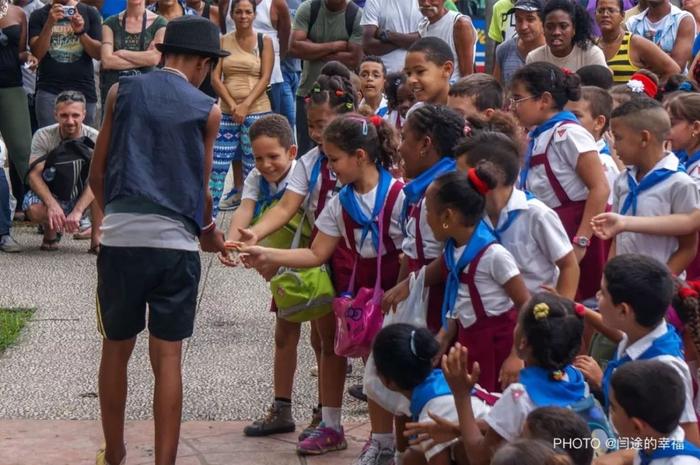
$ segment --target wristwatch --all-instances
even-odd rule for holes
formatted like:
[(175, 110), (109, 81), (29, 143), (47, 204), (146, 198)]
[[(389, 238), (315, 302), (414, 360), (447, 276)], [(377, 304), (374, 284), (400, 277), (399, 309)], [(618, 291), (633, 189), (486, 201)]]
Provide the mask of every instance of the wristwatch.
[(381, 42), (386, 43), (390, 42), (388, 34), (389, 31), (382, 29), (379, 33), (377, 37)]
[(584, 236), (574, 236), (572, 242), (575, 245), (583, 248), (587, 248), (590, 244), (590, 240), (588, 237)]

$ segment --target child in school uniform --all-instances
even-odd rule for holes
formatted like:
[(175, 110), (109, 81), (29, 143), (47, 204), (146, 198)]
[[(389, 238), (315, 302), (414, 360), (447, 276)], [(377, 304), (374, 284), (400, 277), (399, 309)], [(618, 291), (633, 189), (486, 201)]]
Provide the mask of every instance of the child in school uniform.
[(503, 88), (498, 80), (489, 74), (479, 73), (475, 73), (461, 79), (450, 86), (448, 98), (448, 106), (458, 112), (465, 118), (476, 115), (481, 115), (487, 119), (496, 111), (503, 108)]
[[(273, 206), (283, 195), (292, 172), (296, 164), (296, 147), (293, 143), (292, 130), (286, 118), (276, 113), (257, 120), (250, 128), (250, 137), (256, 166), (246, 178), (244, 182), (241, 203), (232, 216), (227, 235), (229, 241), (236, 241), (240, 237), (239, 229), (246, 228), (259, 219), (265, 210)], [(274, 389), (274, 400), (266, 416), (245, 427), (244, 434), (248, 436), (263, 436), (295, 431), (295, 426), (291, 406), (292, 389), (296, 365), (296, 350), (300, 337), (301, 324), (288, 321), (277, 316), (275, 324)], [(299, 221), (306, 221), (300, 216), (295, 216), (296, 224), (288, 224), (262, 241), (274, 247), (289, 247)], [(237, 260), (225, 254), (220, 254), (219, 258), (225, 266), (238, 266)], [(273, 299), (270, 309), (276, 313), (276, 307)]]
[(445, 295), (442, 307), (442, 327), (436, 337), (441, 345), (441, 353), (445, 353), (455, 337), (471, 350), (472, 360), (480, 362), (483, 374), (481, 384), (487, 390), (493, 392), (500, 390), (501, 372), (516, 371), (523, 367), (521, 361), (511, 352), (517, 309), (527, 302), (530, 296), (513, 256), (503, 247), (481, 219), (485, 208), (485, 196), (496, 184), (495, 166), (488, 162), (481, 162), (474, 168), (470, 169), (467, 175), (457, 172), (443, 174), (432, 183), (426, 192), (427, 221), (436, 239), (445, 243), (442, 259), (431, 263), (426, 270), (426, 287), (445, 282)]
[(604, 373), (600, 369), (590, 358), (584, 364), (579, 361), (585, 357), (578, 357), (576, 365), (581, 368), (592, 387), (601, 390), (608, 407), (610, 396), (609, 390), (611, 377), (618, 368), (631, 361), (656, 359), (672, 367), (682, 377), (685, 387), (685, 405), (680, 419), (680, 423), (688, 439), (695, 443), (699, 439), (696, 413), (693, 404), (693, 392), (691, 375), (682, 350), (682, 342), (675, 330), (664, 320), (674, 292), (674, 286), (670, 272), (664, 264), (649, 256), (634, 254), (627, 254), (614, 257), (607, 263), (598, 298), (599, 316), (603, 325), (611, 329), (622, 333), (614, 359), (609, 362)]
[(450, 86), (449, 80), (454, 68), (455, 60), (452, 50), (446, 42), (436, 37), (424, 37), (415, 42), (408, 50), (404, 69), (406, 74), (408, 86), (413, 93), (418, 103), (430, 103), (438, 105), (447, 105)]
[(557, 448), (567, 453), (574, 465), (591, 465), (595, 452), (591, 441), (578, 443), (579, 439), (591, 437), (592, 433), (586, 421), (578, 414), (571, 409), (559, 407), (540, 407), (533, 411), (527, 416), (521, 436), (524, 438), (544, 441), (551, 446), (556, 444)]
[[(434, 368), (432, 361), (439, 351), (439, 345), (428, 330), (407, 324), (392, 324), (384, 328), (377, 334), (373, 346), (373, 354), (379, 378), (386, 387), (403, 395), (410, 401), (409, 410), (404, 414), (416, 422), (431, 422), (431, 415), (437, 415), (447, 420), (456, 422), (458, 418), (453, 395), (440, 368)], [(407, 448), (405, 443), (398, 447), (397, 456), (403, 465), (429, 464), (434, 465), (449, 464), (451, 454), (460, 452), (461, 446), (457, 444), (458, 440), (454, 439), (443, 443), (431, 444), (429, 440)], [(478, 418), (488, 413), (489, 405), (477, 397), (472, 395), (472, 404)], [(397, 430), (397, 438), (402, 431)]]
[[(381, 288), (388, 289), (396, 283), (399, 271), (399, 257), (403, 235), (400, 221), (403, 202), (403, 184), (392, 177), (387, 170), (393, 162), (396, 148), (393, 144), (396, 138), (392, 127), (376, 114), (369, 119), (357, 114), (348, 114), (336, 118), (325, 129), (323, 135), (323, 148), (328, 158), (330, 167), (344, 186), (340, 193), (330, 199), (316, 221), (317, 233), (309, 248), (286, 250), (249, 246), (241, 248), (245, 265), (257, 267), (265, 264), (298, 268), (313, 267), (328, 262), (339, 243), (344, 242), (349, 252), (350, 273), (341, 274), (334, 268), (336, 291), (343, 292), (349, 288), (374, 287), (377, 276), (377, 260), (381, 255)], [(302, 454), (315, 454), (346, 448), (343, 431), (338, 422), (327, 424), (325, 414), (323, 423), (304, 441), (299, 444), (298, 451)], [(388, 425), (382, 424), (388, 431), (373, 429), (368, 445), (378, 447), (375, 453), (389, 457), (394, 455), (391, 415), (388, 415)], [(370, 401), (370, 419), (380, 407)], [(378, 221), (382, 222), (381, 236)]]
[[(399, 147), (399, 152), (406, 177), (411, 180), (404, 188), (405, 202), (403, 206), (402, 215), (405, 237), (402, 248), (405, 257), (399, 279), (404, 279), (409, 272), (416, 272), (442, 255), (444, 243), (435, 238), (426, 218), (425, 193), (429, 185), (441, 174), (455, 170), (455, 162), (453, 149), (464, 133), (464, 119), (455, 112), (444, 106), (427, 104), (411, 112), (402, 129), (402, 141)], [(441, 310), (444, 292), (444, 284), (439, 284), (430, 288), (428, 299), (427, 326), (436, 335), (440, 329), (442, 324)]]
[(412, 107), (416, 100), (414, 94), (408, 85), (406, 76), (403, 72), (390, 73), (386, 78), (384, 91), (387, 101), (388, 111), (384, 117), (387, 122), (393, 125), (396, 129), (400, 131), (407, 115), (408, 110)]
[[(302, 206), (308, 204), (309, 219), (313, 221), (318, 218), (331, 198), (337, 194), (341, 185), (332, 170), (324, 150), (322, 134), (325, 128), (337, 115), (349, 112), (356, 108), (356, 95), (350, 79), (350, 72), (340, 63), (330, 62), (325, 65), (319, 78), (306, 99), (310, 138), (319, 145), (300, 158), (291, 173), (284, 193), (278, 203), (267, 210), (251, 228), (240, 230), (240, 239), (248, 244), (255, 244), (282, 228), (294, 217)], [(319, 371), (319, 387), (320, 405), (314, 409), (311, 423), (299, 436), (300, 446), (316, 429), (322, 420), (327, 425), (334, 425), (341, 434), (340, 421), (347, 362), (344, 357), (338, 357), (334, 352), (335, 319), (332, 313), (312, 321), (311, 342), (316, 354)], [(330, 262), (336, 289), (341, 289), (343, 283), (334, 278), (349, 275), (353, 269), (350, 254), (346, 247), (340, 245), (331, 257)], [(345, 438), (333, 434), (331, 446), (344, 448)], [(308, 446), (315, 451), (316, 441)], [(315, 227), (312, 231), (312, 238), (317, 234)], [(278, 267), (265, 267), (274, 269)]]
[(381, 117), (385, 117), (388, 112), (388, 103), (384, 93), (386, 77), (386, 68), (381, 58), (373, 55), (367, 55), (362, 60), (359, 71), (359, 77), (361, 81), (360, 89), (363, 97), (358, 106), (361, 110), (365, 105), (371, 110), (371, 114), (375, 114)]
[[(551, 406), (568, 408), (588, 398), (590, 394), (582, 373), (571, 365), (574, 357), (579, 350), (583, 333), (582, 306), (562, 297), (546, 293), (535, 294), (520, 311), (514, 341), (519, 356), (526, 362), (527, 367), (520, 371), (520, 382), (511, 384), (503, 393), (483, 419), (486, 426), (485, 430), (478, 425), (470, 394), (481, 378), (481, 366), (473, 363), (468, 350), (460, 344), (456, 344), (447, 355), (443, 355), (441, 365), (446, 379), (454, 396), (459, 418), (459, 428), (455, 433), (462, 436), (464, 449), (471, 465), (488, 464), (496, 450), (503, 444), (512, 442), (521, 436), (528, 415), (537, 408)], [(412, 423), (407, 425), (406, 434), (436, 434), (436, 429), (425, 423)], [(450, 424), (434, 415), (433, 420), (443, 425)], [(450, 428), (440, 428), (440, 437), (444, 439), (444, 433)], [(597, 411), (602, 415), (602, 407), (596, 406)]]
[(573, 113), (581, 124), (595, 139), (599, 155), (610, 189), (610, 194), (608, 200), (608, 205), (612, 205), (613, 197), (613, 187), (623, 165), (612, 151), (605, 137), (606, 133), (609, 129), (612, 106), (612, 98), (608, 92), (598, 87), (585, 86), (581, 87), (581, 100), (568, 102), (565, 108)]
[(540, 62), (526, 65), (513, 76), (511, 87), (511, 108), (525, 127), (535, 127), (530, 133), (530, 140), (521, 172), (518, 187), (531, 193), (546, 205), (557, 212), (572, 242), (581, 270), (577, 299), (584, 300), (594, 297), (600, 283), (600, 278), (606, 257), (606, 248), (603, 242), (594, 237), (590, 222), (591, 218), (605, 210), (610, 191), (600, 160), (595, 140), (578, 122), (572, 113), (563, 110), (568, 101), (580, 99), (579, 77), (574, 74), (568, 74), (552, 64)]
[(610, 417), (620, 436), (631, 444), (638, 440), (641, 448), (634, 452), (633, 465), (700, 465), (700, 449), (686, 437), (678, 427), (679, 422), (684, 410), (684, 381), (675, 370), (660, 361), (647, 360), (630, 362), (616, 370), (610, 382)]
[[(613, 111), (611, 121), (617, 155), (628, 168), (615, 181), (613, 211), (622, 215), (635, 216), (658, 216), (679, 213), (689, 213), (698, 208), (700, 195), (694, 182), (685, 172), (678, 158), (673, 153), (664, 151), (664, 142), (668, 136), (670, 128), (670, 118), (659, 102), (647, 98), (641, 98), (625, 103)], [(696, 255), (698, 238), (696, 233), (677, 236), (665, 236), (623, 232), (615, 237), (610, 255), (620, 255), (630, 253), (642, 253), (665, 263), (674, 274), (681, 275)]]

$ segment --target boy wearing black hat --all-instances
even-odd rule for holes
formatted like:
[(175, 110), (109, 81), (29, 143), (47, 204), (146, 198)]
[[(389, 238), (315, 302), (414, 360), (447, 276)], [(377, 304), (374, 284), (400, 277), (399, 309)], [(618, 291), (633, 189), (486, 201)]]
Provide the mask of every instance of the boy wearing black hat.
[(155, 461), (157, 465), (174, 464), (178, 445), (182, 404), (181, 356), (182, 340), (192, 335), (200, 271), (197, 237), (203, 252), (224, 252), (223, 233), (217, 229), (211, 215), (212, 200), (208, 187), (213, 145), (219, 127), (220, 111), (214, 100), (197, 89), (219, 58), (229, 54), (220, 50), (219, 33), (215, 25), (202, 17), (187, 16), (168, 22), (163, 43), (156, 46), (163, 54), (165, 66), (160, 70), (137, 76), (121, 78), (108, 92), (105, 117), (92, 160), (90, 183), (97, 205), (104, 213), (101, 246), (97, 262), (98, 276), (97, 307), (98, 327), (103, 337), (102, 356), (99, 373), (99, 395), (106, 447), (98, 452), (97, 465), (125, 464), (124, 420), (127, 386), (127, 365), (138, 334), (145, 328), (145, 313), (148, 306), (149, 351), (155, 378), (154, 410), (155, 426)]

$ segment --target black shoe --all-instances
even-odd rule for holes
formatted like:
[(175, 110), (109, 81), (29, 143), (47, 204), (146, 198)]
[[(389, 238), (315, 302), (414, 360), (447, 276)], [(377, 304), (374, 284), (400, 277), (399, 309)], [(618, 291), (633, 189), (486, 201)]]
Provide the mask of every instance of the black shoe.
[(361, 384), (357, 384), (350, 386), (348, 389), (348, 394), (358, 400), (365, 402), (367, 402), (367, 397), (365, 393), (363, 391), (363, 385)]

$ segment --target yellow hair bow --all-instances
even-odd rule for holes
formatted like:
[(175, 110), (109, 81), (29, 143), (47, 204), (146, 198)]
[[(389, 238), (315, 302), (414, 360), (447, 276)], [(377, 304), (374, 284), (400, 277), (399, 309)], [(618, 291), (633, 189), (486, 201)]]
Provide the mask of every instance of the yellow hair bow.
[(533, 313), (536, 320), (541, 320), (539, 319), (547, 318), (549, 313), (550, 307), (545, 303), (539, 303), (534, 306)]

